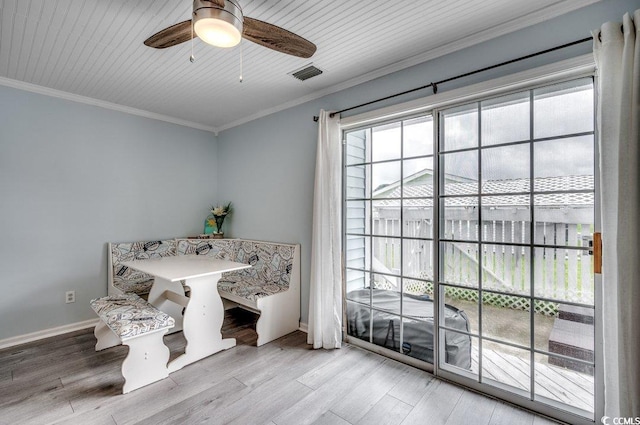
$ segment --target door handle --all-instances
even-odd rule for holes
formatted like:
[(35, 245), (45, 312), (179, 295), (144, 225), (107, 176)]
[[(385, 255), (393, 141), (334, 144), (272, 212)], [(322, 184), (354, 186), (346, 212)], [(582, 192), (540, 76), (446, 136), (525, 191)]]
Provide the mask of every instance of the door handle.
[(594, 273), (598, 274), (602, 274), (602, 244), (601, 233), (597, 232), (590, 236), (584, 236), (583, 241), (587, 244), (589, 248), (587, 254), (594, 257)]
[(602, 236), (600, 232), (593, 233), (593, 238), (590, 244), (590, 252), (594, 257), (594, 273), (598, 274), (602, 274)]

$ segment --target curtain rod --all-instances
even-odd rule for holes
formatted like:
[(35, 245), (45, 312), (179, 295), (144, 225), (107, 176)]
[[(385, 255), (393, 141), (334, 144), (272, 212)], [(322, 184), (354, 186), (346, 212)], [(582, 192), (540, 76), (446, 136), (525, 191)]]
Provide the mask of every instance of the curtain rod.
[[(551, 52), (587, 42), (593, 40), (592, 36), (558, 46), (527, 55), (473, 71), (462, 74), (435, 82), (432, 82), (426, 85), (391, 95), (354, 106), (330, 113), (329, 117), (333, 117), (337, 114), (366, 106), (403, 95), (428, 88), (432, 88), (435, 95), (438, 90), (438, 85), (483, 72), (496, 68), (507, 65)], [(317, 122), (319, 117), (314, 115), (313, 120)]]

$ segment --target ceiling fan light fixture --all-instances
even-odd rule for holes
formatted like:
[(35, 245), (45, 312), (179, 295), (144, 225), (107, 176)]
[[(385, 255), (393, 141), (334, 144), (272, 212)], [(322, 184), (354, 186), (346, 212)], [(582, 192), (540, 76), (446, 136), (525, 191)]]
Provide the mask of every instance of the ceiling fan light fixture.
[(231, 0), (226, 0), (224, 9), (206, 0), (194, 0), (193, 14), (194, 30), (200, 39), (209, 44), (214, 46), (226, 48), (235, 46), (241, 42), (243, 27), (242, 10)]

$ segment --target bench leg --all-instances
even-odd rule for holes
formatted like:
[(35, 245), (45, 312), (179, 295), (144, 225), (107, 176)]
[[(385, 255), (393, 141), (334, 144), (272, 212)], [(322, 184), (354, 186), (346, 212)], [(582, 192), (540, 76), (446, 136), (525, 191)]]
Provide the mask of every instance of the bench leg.
[(168, 377), (168, 372), (167, 365), (170, 355), (170, 351), (163, 341), (163, 337), (167, 332), (168, 328), (160, 331), (154, 332), (136, 337), (123, 341), (124, 344), (129, 346), (129, 352), (122, 365), (122, 374), (125, 380), (123, 388), (123, 395), (137, 389)]
[(94, 332), (97, 342), (95, 348), (96, 351), (100, 351), (109, 348), (119, 345), (122, 343), (119, 337), (114, 334), (104, 322), (101, 319), (96, 326)]
[(299, 310), (291, 307), (298, 299), (290, 297), (289, 294), (283, 293), (262, 298), (257, 301), (257, 306), (260, 311), (260, 316), (256, 324), (256, 331), (258, 336), (256, 345), (259, 347), (281, 337), (297, 330), (299, 326)]

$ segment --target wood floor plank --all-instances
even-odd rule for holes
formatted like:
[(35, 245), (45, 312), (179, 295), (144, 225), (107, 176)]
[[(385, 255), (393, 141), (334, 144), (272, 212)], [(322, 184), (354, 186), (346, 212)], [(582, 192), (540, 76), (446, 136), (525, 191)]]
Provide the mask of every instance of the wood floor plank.
[(534, 415), (504, 403), (498, 403), (493, 412), (489, 425), (511, 425), (515, 424), (522, 425), (533, 425)]
[(0, 349), (0, 365), (4, 365), (9, 363), (23, 360), (45, 355), (56, 355), (62, 350), (74, 350), (76, 345), (92, 341), (95, 345), (95, 339), (92, 332), (88, 332), (89, 328), (81, 330), (59, 335), (52, 337), (34, 341), (16, 346)]
[(323, 414), (316, 420), (311, 425), (351, 425), (351, 423), (340, 417), (331, 411), (328, 411)]
[(475, 425), (488, 425), (491, 418), (497, 402), (493, 400), (470, 391), (464, 391), (448, 419), (445, 425), (465, 425), (472, 423)]
[(348, 394), (331, 407), (331, 411), (351, 423), (356, 423), (394, 387), (404, 375), (411, 373), (414, 368), (403, 364), (391, 359), (386, 359), (382, 365), (355, 385)]
[[(308, 387), (314, 389), (318, 388), (344, 371), (345, 363), (338, 361), (327, 364), (319, 368), (316, 368), (310, 371), (299, 378), (298, 381)], [(340, 349), (341, 350), (355, 350), (351, 353), (356, 353), (356, 356), (361, 355), (357, 353), (357, 349), (347, 346)]]
[(241, 425), (259, 423), (263, 423), (273, 419), (279, 412), (285, 410), (307, 396), (313, 390), (288, 377), (275, 377), (275, 378), (260, 384), (239, 400), (228, 405), (216, 411), (215, 417), (211, 417), (210, 424), (236, 424)]
[(171, 374), (171, 378), (180, 385), (190, 384), (195, 381), (206, 379), (205, 375), (218, 375), (221, 380), (231, 377), (239, 370), (241, 370), (255, 363), (262, 363), (263, 357), (274, 351), (280, 351), (277, 347), (267, 345), (261, 347), (237, 346), (229, 350), (221, 352), (192, 364), (180, 370)]
[(0, 361), (0, 373), (11, 373), (12, 380), (29, 382), (36, 381), (55, 380), (63, 376), (68, 361), (76, 360), (81, 362), (86, 361), (87, 353), (94, 352), (95, 340), (93, 333), (85, 329), (83, 334), (78, 335), (74, 338), (63, 337), (59, 339), (48, 339), (42, 342), (44, 349), (31, 343), (25, 348), (15, 347), (3, 350), (5, 354)]
[(234, 375), (239, 381), (249, 386), (254, 386), (274, 378), (276, 376), (285, 374), (293, 379), (297, 379), (312, 369), (322, 367), (345, 355), (346, 351), (336, 350), (323, 350), (319, 351), (311, 349), (309, 346), (304, 346), (272, 353), (268, 356), (265, 356), (260, 363), (254, 363), (249, 367), (243, 368), (238, 374)]
[(14, 392), (10, 392), (4, 391), (0, 399), (0, 423), (13, 424), (39, 424), (52, 422), (73, 413), (73, 410), (68, 400), (61, 396), (64, 389), (60, 379), (53, 381), (48, 381), (40, 384), (36, 383), (32, 383), (30, 387), (23, 385)]
[[(167, 388), (154, 400), (145, 404), (143, 411), (146, 416), (141, 416), (139, 406), (134, 403), (120, 404), (118, 410), (113, 415), (119, 425), (124, 424), (135, 423), (149, 416), (154, 416), (161, 412), (166, 411), (167, 405), (164, 400), (169, 399), (172, 405), (180, 405), (187, 400), (195, 398), (204, 393), (205, 397), (213, 397), (210, 393), (224, 387), (224, 382), (232, 382), (233, 373), (237, 373), (238, 368), (242, 369), (247, 366), (246, 362), (233, 364), (232, 368), (217, 369), (213, 371), (201, 366), (197, 363), (188, 366), (170, 376), (169, 380), (161, 381), (163, 383), (167, 381), (174, 382), (173, 377), (181, 373), (183, 374), (196, 375), (197, 379), (187, 379), (181, 384), (171, 386)], [(250, 391), (236, 393), (229, 397), (217, 397), (232, 402)], [(208, 409), (199, 409), (198, 414), (202, 413), (207, 416)], [(250, 360), (251, 356), (246, 356), (244, 360)], [(250, 350), (250, 347), (244, 347), (243, 350)]]
[[(179, 396), (176, 395), (178, 386), (170, 379), (165, 379), (127, 394), (121, 394), (122, 387), (114, 388), (110, 385), (102, 392), (99, 387), (90, 384), (85, 387), (77, 386), (70, 390), (74, 409), (74, 413), (58, 422), (60, 424), (93, 424), (93, 420), (107, 421), (117, 412), (137, 411), (142, 410), (150, 415), (166, 407), (170, 399), (172, 401)], [(87, 395), (83, 396), (83, 391), (88, 391)]]
[[(307, 334), (300, 331), (296, 331), (282, 337), (272, 342), (274, 344), (281, 347), (298, 347), (311, 348), (311, 345), (307, 343)], [(335, 351), (333, 350), (320, 350), (323, 351)]]
[[(324, 376), (323, 384), (300, 401), (274, 418), (274, 422), (279, 425), (300, 425), (312, 423), (328, 410), (332, 409), (359, 384), (367, 376), (375, 372), (383, 364), (384, 359), (377, 355), (354, 347), (350, 351), (349, 356), (342, 356), (332, 363), (339, 364), (341, 372), (339, 375), (331, 375), (331, 379), (327, 379), (329, 375), (317, 374), (306, 374), (306, 376)], [(319, 369), (329, 370), (325, 365)], [(360, 407), (353, 405), (355, 410)]]
[(43, 382), (33, 381), (35, 382), (15, 382), (9, 381), (5, 384), (0, 386), (0, 408), (8, 404), (16, 402), (20, 400), (28, 400), (30, 396), (39, 393), (49, 393), (63, 388), (63, 385), (59, 378), (50, 380), (46, 380)]
[(357, 423), (357, 425), (399, 425), (405, 419), (412, 409), (412, 406), (398, 399), (387, 394), (372, 407)]
[(414, 369), (409, 373), (404, 375), (389, 392), (389, 395), (406, 403), (414, 407), (426, 393), (430, 385), (434, 382), (435, 378), (432, 374), (418, 369)]
[(452, 412), (455, 408), (463, 392), (462, 388), (438, 380), (429, 386), (429, 390), (415, 406), (402, 423), (402, 425), (424, 425), (427, 417), (430, 425), (438, 425), (445, 424)]
[[(114, 354), (103, 351), (97, 353), (94, 348), (95, 343), (83, 345), (77, 345), (74, 350), (70, 352), (63, 350), (57, 355), (43, 356), (34, 361), (33, 360), (22, 362), (13, 369), (13, 381), (40, 381), (53, 378), (62, 378), (70, 374), (74, 374), (78, 369), (89, 370), (105, 363), (107, 358), (110, 358)], [(114, 352), (120, 354), (120, 359), (125, 357), (127, 348), (122, 346), (113, 348)]]
[(99, 411), (97, 412), (93, 412), (91, 413), (85, 412), (79, 415), (72, 415), (56, 422), (51, 423), (51, 425), (118, 425), (112, 417), (110, 412), (104, 411)]
[(142, 413), (138, 412), (138, 418), (132, 417), (124, 417), (119, 413), (114, 414), (114, 418), (118, 425), (131, 423), (135, 423), (141, 425), (168, 425), (172, 424), (181, 425), (187, 423), (207, 423), (211, 421), (211, 417), (216, 414), (216, 410), (245, 396), (249, 391), (248, 387), (241, 383), (236, 379), (230, 378), (215, 385), (193, 396), (172, 404), (154, 414), (143, 419), (140, 419)]

